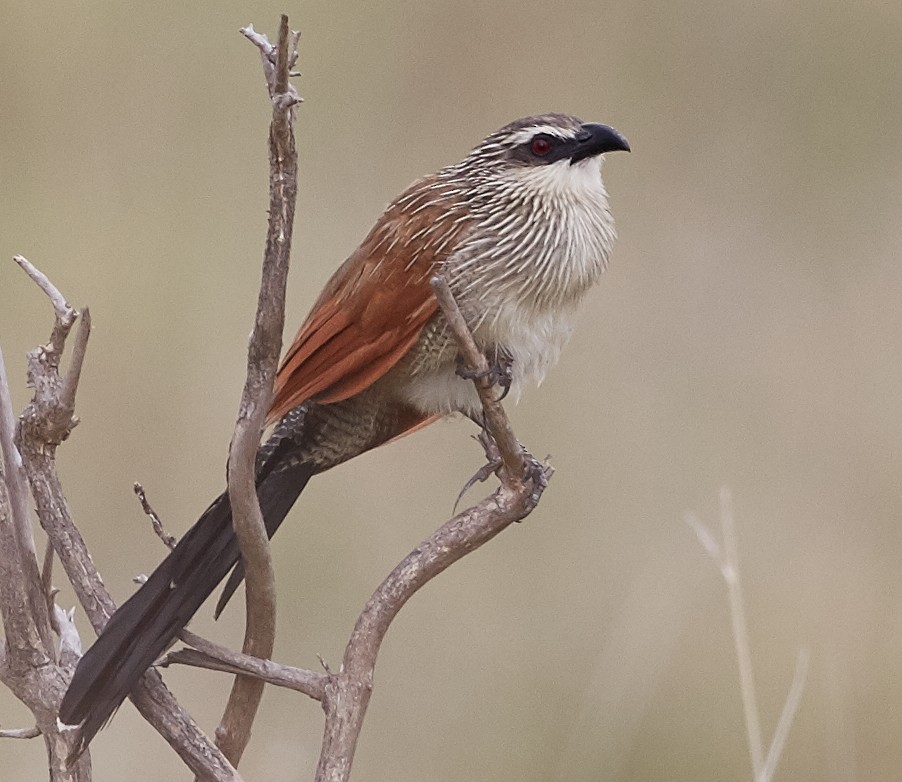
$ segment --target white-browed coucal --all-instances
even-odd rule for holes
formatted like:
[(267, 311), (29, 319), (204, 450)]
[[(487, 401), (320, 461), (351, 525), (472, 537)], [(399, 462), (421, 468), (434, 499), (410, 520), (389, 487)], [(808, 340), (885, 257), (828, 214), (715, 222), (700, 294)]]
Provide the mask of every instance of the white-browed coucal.
[[(268, 533), (272, 536), (311, 477), (449, 413), (463, 413), (478, 420), (481, 408), (472, 383), (460, 376), (455, 343), (435, 300), (429, 280), (438, 273), (447, 280), (476, 341), (493, 365), (503, 366), (515, 395), (526, 383), (538, 381), (557, 358), (572, 331), (576, 306), (604, 269), (616, 234), (601, 176), (600, 155), (613, 150), (630, 150), (625, 138), (611, 128), (557, 113), (520, 119), (491, 134), (462, 160), (414, 183), (387, 208), (362, 243), (331, 278), (283, 358), (269, 415), (275, 429), (259, 450), (256, 481), (259, 500)], [(61, 706), (60, 720), (80, 728), (76, 751), (81, 752), (126, 697), (139, 678), (165, 650), (215, 588), (232, 571), (217, 608), (217, 615), (242, 580), (239, 549), (233, 531), (228, 497), (225, 492), (214, 501), (137, 592), (117, 610), (94, 645), (83, 655)]]

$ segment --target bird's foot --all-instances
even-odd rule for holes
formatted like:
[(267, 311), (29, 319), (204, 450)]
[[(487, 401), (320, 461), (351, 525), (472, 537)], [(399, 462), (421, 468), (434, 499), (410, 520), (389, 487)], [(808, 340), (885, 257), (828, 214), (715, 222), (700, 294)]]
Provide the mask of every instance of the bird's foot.
[(471, 417), (480, 428), (479, 434), (474, 436), (483, 448), (487, 462), (468, 479), (457, 496), (452, 512), (455, 513), (462, 498), (475, 484), (485, 482), (492, 474), (497, 474), (503, 465), (500, 453), (496, 443), (485, 427), (484, 423), (475, 417)]
[(485, 482), (491, 475), (496, 474), (502, 466), (502, 462), (499, 456), (498, 458), (487, 462), (475, 473), (468, 479), (460, 491), (455, 501), (453, 508), (452, 513), (456, 513), (459, 504), (464, 495), (477, 483)]
[(525, 471), (524, 478), (532, 482), (533, 490), (528, 501), (533, 508), (537, 505), (542, 494), (547, 487), (550, 478), (553, 474), (555, 469), (549, 464), (550, 456), (546, 456), (544, 461), (539, 460), (527, 451), (524, 451), (525, 466)]
[(487, 354), (488, 368), (484, 370), (473, 370), (464, 365), (462, 357), (458, 355), (457, 359), (456, 374), (463, 379), (470, 380), (486, 377), (492, 386), (499, 386), (502, 390), (501, 394), (496, 401), (502, 401), (509, 393), (513, 379), (513, 360), (509, 353), (502, 349), (496, 349), (491, 357)]
[[(498, 475), (504, 481), (500, 473), (504, 466), (498, 446), (479, 414), (469, 414), (470, 419), (479, 426), (479, 433), (473, 436), (485, 451), (486, 463), (467, 480), (456, 499), (453, 512), (457, 510), (460, 501), (469, 489), (477, 483), (485, 482), (492, 474)], [(535, 507), (547, 486), (548, 482), (555, 471), (549, 462), (551, 456), (546, 456), (545, 461), (540, 461), (520, 445), (523, 454), (524, 468), (520, 480), (532, 483), (532, 492), (528, 500), (531, 507)]]

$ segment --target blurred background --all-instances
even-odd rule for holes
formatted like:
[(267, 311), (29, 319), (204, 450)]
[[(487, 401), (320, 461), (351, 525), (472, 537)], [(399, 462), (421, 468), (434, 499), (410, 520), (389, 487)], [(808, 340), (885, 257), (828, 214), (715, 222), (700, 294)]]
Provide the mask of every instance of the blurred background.
[[(327, 277), (358, 243), (387, 202), (415, 178), (457, 160), (490, 131), (519, 116), (553, 110), (611, 124), (629, 137), (634, 154), (609, 156), (604, 173), (621, 234), (609, 271), (589, 298), (570, 348), (544, 385), (510, 410), (519, 437), (538, 455), (552, 454), (557, 473), (537, 512), (427, 586), (396, 620), (380, 656), (376, 688), (355, 764), (354, 780), (742, 780), (751, 778), (726, 595), (719, 572), (682, 519), (691, 510), (716, 531), (719, 488), (733, 489), (753, 659), (765, 735), (773, 733), (801, 646), (812, 650), (808, 684), (776, 778), (799, 780), (898, 780), (902, 763), (902, 264), (902, 79), (902, 5), (866, 0), (775, 2), (421, 2), (4, 3), (0, 73), (0, 337), (18, 408), (25, 404), (24, 353), (49, 335), (50, 306), (10, 258), (21, 252), (50, 276), (76, 306), (90, 304), (95, 326), (79, 396), (80, 425), (58, 456), (72, 507), (109, 588), (121, 602), (164, 555), (131, 490), (139, 480), (172, 532), (181, 534), (223, 485), (225, 456), (242, 384), (266, 221), (268, 105), (256, 51), (236, 31), (246, 22), (273, 34), (282, 10), (302, 32), (299, 128), (300, 182), (287, 332), (290, 338)], [(278, 660), (317, 668), (317, 653), (336, 665), (359, 609), (385, 572), (449, 515), (458, 489), (482, 462), (467, 422), (451, 421), (361, 458), (313, 482), (278, 536), (275, 554), (280, 590)], [(248, 780), (311, 779), (321, 740), (321, 710), (299, 695), (268, 689), (242, 772)], [(191, 778), (128, 703), (92, 746), (98, 781)], [(214, 729), (230, 684), (220, 673), (175, 670), (165, 679), (206, 728)], [(4, 779), (46, 778), (41, 742), (0, 743)], [(192, 627), (232, 646), (241, 645), (241, 600), (214, 626), (205, 607)], [(0, 725), (27, 726), (30, 714), (0, 690)]]

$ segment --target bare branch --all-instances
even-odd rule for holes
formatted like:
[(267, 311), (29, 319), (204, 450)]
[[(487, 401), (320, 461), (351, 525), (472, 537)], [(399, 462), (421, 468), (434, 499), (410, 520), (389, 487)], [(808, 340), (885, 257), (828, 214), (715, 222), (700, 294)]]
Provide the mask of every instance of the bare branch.
[[(323, 702), (326, 724), (317, 780), (347, 780), (368, 703), (377, 655), (392, 620), (415, 592), (447, 567), (532, 511), (546, 486), (552, 470), (535, 462), (519, 444), (487, 378), (474, 381), (484, 408), (485, 427), (502, 460), (500, 489), (477, 505), (455, 516), (413, 550), (384, 580), (364, 607), (347, 646), (340, 671), (321, 674), (271, 663), (275, 624), (275, 591), (268, 542), (254, 487), (256, 457), (280, 350), (284, 318), (284, 298), (297, 186), (293, 109), (301, 100), (288, 80), (297, 59), (298, 34), (289, 31), (287, 17), (282, 17), (277, 47), (249, 27), (242, 31), (260, 50), (273, 109), (270, 133), (270, 217), (258, 307), (248, 352), (248, 374), (229, 454), (228, 490), (246, 578), (247, 624), (243, 654), (233, 653), (186, 632), (182, 635), (197, 649), (172, 653), (167, 660), (239, 673), (216, 737), (225, 754), (212, 747), (168, 692), (156, 671), (150, 670), (135, 689), (131, 698), (201, 779), (240, 781), (225, 755), (237, 762), (247, 742), (264, 681), (295, 689)], [(90, 330), (87, 310), (81, 321), (68, 370), (63, 378), (58, 371), (66, 337), (79, 315), (46, 277), (23, 258), (16, 260), (49, 297), (57, 314), (50, 342), (30, 355), (29, 376), (36, 394), (22, 418), (18, 441), (42, 523), (94, 627), (99, 631), (115, 609), (72, 519), (55, 470), (55, 449), (75, 427), (74, 402)], [(487, 368), (445, 283), (438, 278), (432, 282), (465, 361), (481, 373)], [(53, 604), (53, 614), (60, 631), (61, 672), (74, 665), (81, 648), (71, 615)], [(162, 538), (167, 537), (138, 484), (135, 491)], [(9, 649), (0, 649), (0, 679), (9, 666)], [(0, 481), (0, 535), (4, 526), (5, 489)], [(78, 762), (89, 773), (87, 755)], [(47, 736), (48, 730), (39, 718), (37, 727)], [(51, 556), (44, 570), (49, 582)], [(61, 676), (59, 693), (66, 688)]]
[[(287, 99), (292, 101), (292, 105), (304, 101), (295, 91), (289, 98), (288, 78), (277, 78), (276, 71), (281, 68), (278, 62), (278, 48), (272, 45), (265, 34), (257, 33), (251, 23), (244, 28), (240, 28), (240, 32), (259, 49), (264, 69), (264, 74), (271, 97), (275, 99), (277, 95), (284, 95), (280, 102)], [(298, 45), (300, 37), (300, 31), (291, 31), (287, 37), (287, 46), (282, 46), (282, 50), (289, 55), (288, 68), (293, 68), (298, 58)], [(301, 75), (289, 70), (286, 77)], [(287, 29), (287, 21), (282, 24)], [(280, 37), (280, 45), (284, 40)], [(282, 27), (280, 25), (280, 36)]]
[(48, 753), (49, 776), (52, 782), (87, 782), (90, 776), (90, 763), (87, 759), (71, 766), (66, 763), (72, 742), (58, 727), (56, 716), (66, 685), (65, 671), (56, 663), (47, 596), (38, 566), (28, 508), (28, 486), (20, 450), (14, 440), (14, 416), (3, 359), (0, 351), (0, 447), (3, 453), (3, 468), (0, 475), (0, 604), (6, 640), (0, 660), (0, 679), (32, 712)]
[[(2, 468), (0, 472), (6, 496), (0, 499), (4, 506), (0, 511), (0, 549), (3, 553), (1, 568), (3, 582), (0, 586), (0, 603), (8, 649), (8, 665), (14, 670), (22, 672), (31, 667), (43, 664), (54, 656), (49, 614), (37, 562), (29, 511), (29, 492), (20, 452), (14, 441), (15, 421), (3, 354), (0, 349), (0, 450), (2, 454)], [(6, 519), (4, 508), (8, 508), (9, 515)]]
[(36, 727), (31, 728), (9, 729), (0, 729), (0, 738), (15, 739), (31, 739), (36, 738), (42, 735), (40, 730)]
[[(288, 81), (288, 71), (296, 59), (297, 35), (289, 32), (287, 15), (281, 17), (275, 67), (272, 62), (272, 49), (250, 28), (244, 33), (260, 47), (273, 107), (270, 135), (270, 198), (269, 221), (255, 324), (249, 343), (247, 377), (229, 455), (228, 490), (236, 535), (240, 547), (245, 575), (246, 628), (243, 649), (245, 654), (259, 658), (270, 658), (274, 646), (276, 590), (268, 538), (256, 494), (256, 458), (279, 358), (284, 321), (284, 306), (297, 188), (297, 160), (294, 138), (294, 107), (300, 100)], [(218, 744), (232, 763), (237, 765), (247, 743), (263, 690), (263, 682), (239, 675), (235, 680), (229, 700), (216, 734)]]
[[(317, 782), (342, 782), (348, 779), (359, 735), (373, 686), (373, 672), (380, 647), (391, 623), (406, 602), (424, 585), (459, 559), (485, 543), (511, 524), (526, 517), (538, 503), (552, 469), (528, 463), (524, 451), (515, 438), (503, 408), (482, 376), (474, 381), (483, 403), (487, 430), (499, 445), (505, 467), (500, 476), (502, 485), (494, 494), (448, 521), (410, 553), (389, 575), (375, 591), (359, 616), (345, 652), (341, 672), (329, 675), (323, 705), (327, 716), (323, 744), (315, 778)], [(454, 332), (461, 353), (474, 369), (485, 369), (485, 357), (478, 351), (453, 299), (443, 281), (432, 280), (443, 311)]]
[[(77, 310), (70, 306), (66, 299), (46, 275), (45, 275), (21, 255), (15, 255), (14, 260), (47, 296), (50, 300), (56, 316), (56, 327), (62, 331), (62, 339), (66, 337), (78, 314)], [(53, 340), (53, 346), (59, 353), (62, 349), (62, 345)]]
[(20, 441), (30, 438), (44, 442), (54, 448), (67, 438), (78, 421), (74, 417), (74, 398), (90, 328), (81, 327), (79, 354), (73, 362), (68, 377), (69, 383), (65, 403), (61, 398), (61, 390), (64, 384), (59, 372), (59, 368), (68, 335), (79, 314), (67, 301), (45, 275), (22, 256), (15, 256), (15, 260), (49, 298), (54, 309), (55, 317), (49, 343), (37, 347), (28, 354), (28, 383), (34, 390), (33, 400), (26, 406), (21, 417), (19, 437)]
[(76, 335), (69, 366), (64, 379), (60, 393), (60, 405), (63, 410), (69, 411), (70, 416), (74, 415), (75, 397), (85, 356), (91, 329), (91, 320), (89, 308), (85, 307), (82, 311)]
[(185, 710), (181, 707), (165, 685), (157, 671), (149, 670), (131, 693), (130, 698), (144, 718), (149, 721), (181, 758), (186, 765), (199, 779), (212, 782), (242, 782), (241, 777), (219, 749), (208, 738)]
[(143, 487), (139, 482), (135, 482), (133, 488), (135, 493), (138, 498), (144, 512), (150, 519), (154, 532), (169, 550), (174, 549), (177, 543), (177, 538), (167, 533), (160, 518), (147, 500), (145, 491)]
[[(56, 447), (67, 437), (75, 423), (72, 406), (89, 331), (89, 326), (80, 326), (77, 349), (82, 355), (74, 356), (65, 380), (60, 377), (59, 366), (66, 338), (77, 315), (49, 279), (23, 258), (17, 257), (17, 262), (50, 298), (56, 317), (49, 343), (29, 353), (29, 381), (36, 391), (21, 417), (18, 432), (18, 443), (40, 521), (95, 631), (99, 633), (116, 608), (98, 573), (83, 538), (74, 523), (56, 471), (55, 458)], [(130, 696), (138, 709), (172, 746), (191, 770), (201, 778), (240, 782), (240, 778), (219, 750), (212, 744), (175, 700), (156, 671), (148, 671)], [(52, 766), (60, 768), (60, 780), (68, 773), (66, 757), (71, 746), (71, 736), (66, 733), (51, 749)], [(56, 710), (65, 690), (65, 682), (60, 678), (58, 688), (52, 692), (56, 705), (47, 726), (38, 720), (48, 742), (56, 736)], [(61, 646), (64, 660), (75, 653), (75, 639), (64, 634)], [(90, 774), (90, 761), (86, 752), (71, 768), (82, 774)]]
[(285, 665), (235, 652), (201, 637), (187, 630), (183, 630), (179, 635), (180, 639), (194, 648), (170, 652), (164, 659), (161, 665), (181, 664), (221, 671), (238, 675), (244, 674), (273, 685), (298, 691), (316, 700), (322, 700), (327, 676), (307, 670)]

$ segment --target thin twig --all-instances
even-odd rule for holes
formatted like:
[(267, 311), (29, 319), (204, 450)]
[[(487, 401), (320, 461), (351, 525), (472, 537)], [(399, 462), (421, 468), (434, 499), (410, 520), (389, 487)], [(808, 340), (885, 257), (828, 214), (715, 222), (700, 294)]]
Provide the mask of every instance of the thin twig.
[(134, 491), (140, 502), (142, 509), (150, 520), (154, 531), (157, 536), (169, 550), (174, 549), (177, 543), (177, 538), (167, 533), (160, 518), (148, 501), (143, 486), (139, 482), (135, 482), (133, 486)]
[(0, 729), (0, 738), (11, 739), (31, 739), (36, 738), (42, 735), (40, 730), (36, 727), (31, 728), (9, 729)]
[[(15, 255), (14, 260), (49, 299), (54, 310), (55, 317), (48, 345), (36, 347), (29, 355), (28, 381), (35, 390), (35, 399), (54, 399), (53, 417), (47, 416), (46, 426), (59, 431), (60, 442), (67, 436), (73, 425), (68, 417), (61, 421), (61, 413), (68, 409), (71, 418), (71, 405), (64, 407), (59, 405), (58, 392), (59, 379), (58, 370), (68, 334), (79, 315), (78, 310), (71, 306), (59, 290), (46, 275), (21, 255)], [(74, 405), (74, 387), (71, 392), (73, 396), (71, 401)]]
[(333, 672), (329, 664), (321, 654), (317, 653), (316, 656), (323, 670), (328, 674), (332, 676)]
[(722, 560), (723, 556), (719, 545), (712, 534), (702, 523), (695, 514), (687, 513), (684, 517), (684, 521), (695, 533), (701, 545), (706, 552), (717, 564), (722, 571)]
[(804, 648), (799, 651), (792, 683), (782, 710), (763, 768), (761, 776), (761, 782), (769, 782), (773, 779), (787, 739), (799, 707), (804, 690), (809, 666), (810, 654), (808, 649)]
[(74, 415), (75, 397), (85, 357), (91, 330), (91, 318), (89, 308), (83, 307), (70, 359), (69, 367), (63, 380), (60, 396), (60, 406)]
[(65, 298), (47, 276), (33, 265), (24, 256), (15, 255), (13, 259), (38, 286), (49, 299), (53, 307), (60, 326), (64, 328), (70, 328), (78, 314), (76, 310), (70, 306)]
[(720, 493), (720, 515), (723, 545), (719, 546), (710, 531), (692, 514), (686, 514), (685, 520), (695, 533), (706, 552), (716, 563), (727, 586), (735, 650), (739, 671), (740, 687), (754, 782), (771, 782), (774, 775), (803, 695), (810, 655), (807, 649), (800, 650), (792, 683), (766, 757), (764, 755), (763, 740), (752, 666), (751, 653), (739, 573), (738, 550), (731, 494), (724, 486)]
[(267, 58), (271, 63), (274, 50), (273, 45), (269, 42), (268, 38), (265, 34), (257, 33), (252, 24), (248, 24), (247, 26), (239, 29), (239, 32), (255, 45), (260, 51), (262, 56)]
[[(245, 575), (246, 626), (243, 652), (258, 659), (270, 657), (274, 648), (276, 591), (269, 543), (256, 492), (256, 456), (272, 393), (273, 383), (281, 349), (281, 337), (284, 326), (284, 306), (297, 188), (297, 160), (294, 138), (294, 107), (299, 99), (288, 81), (288, 73), (297, 56), (289, 47), (298, 37), (289, 31), (287, 15), (281, 17), (275, 69), (271, 68), (271, 51), (260, 45), (261, 36), (244, 33), (260, 47), (273, 107), (270, 135), (270, 193), (269, 220), (256, 318), (248, 349), (247, 377), (229, 454), (228, 489), (235, 532), (240, 547)], [(263, 690), (262, 681), (239, 675), (234, 682), (228, 703), (216, 732), (218, 745), (233, 764), (237, 764), (247, 744)]]
[(727, 587), (735, 650), (739, 672), (741, 692), (753, 774), (756, 780), (761, 779), (764, 760), (762, 733), (752, 666), (751, 653), (739, 572), (738, 553), (731, 494), (725, 486), (720, 493), (720, 514), (723, 537), (723, 557), (721, 571)]
[(458, 344), (460, 352), (469, 369), (473, 371), (476, 376), (474, 383), (484, 410), (486, 425), (497, 445), (503, 464), (512, 476), (519, 477), (524, 475), (526, 468), (526, 461), (523, 449), (517, 441), (509, 421), (499, 401), (496, 397), (493, 384), (488, 378), (489, 370), (487, 359), (477, 346), (472, 336), (448, 284), (441, 276), (435, 276), (430, 282), (439, 303)]
[[(281, 109), (304, 101), (294, 89), (289, 87), (287, 78), (277, 78), (276, 71), (278, 67), (278, 47), (272, 45), (265, 34), (257, 33), (251, 23), (238, 31), (259, 49), (264, 69), (264, 74), (271, 97), (276, 102), (283, 104), (288, 101), (289, 105), (282, 105)], [(290, 31), (287, 40), (287, 46), (282, 46), (282, 51), (289, 54), (288, 69), (293, 68), (298, 58), (299, 31)], [(288, 70), (287, 77), (299, 76), (301, 74)]]

